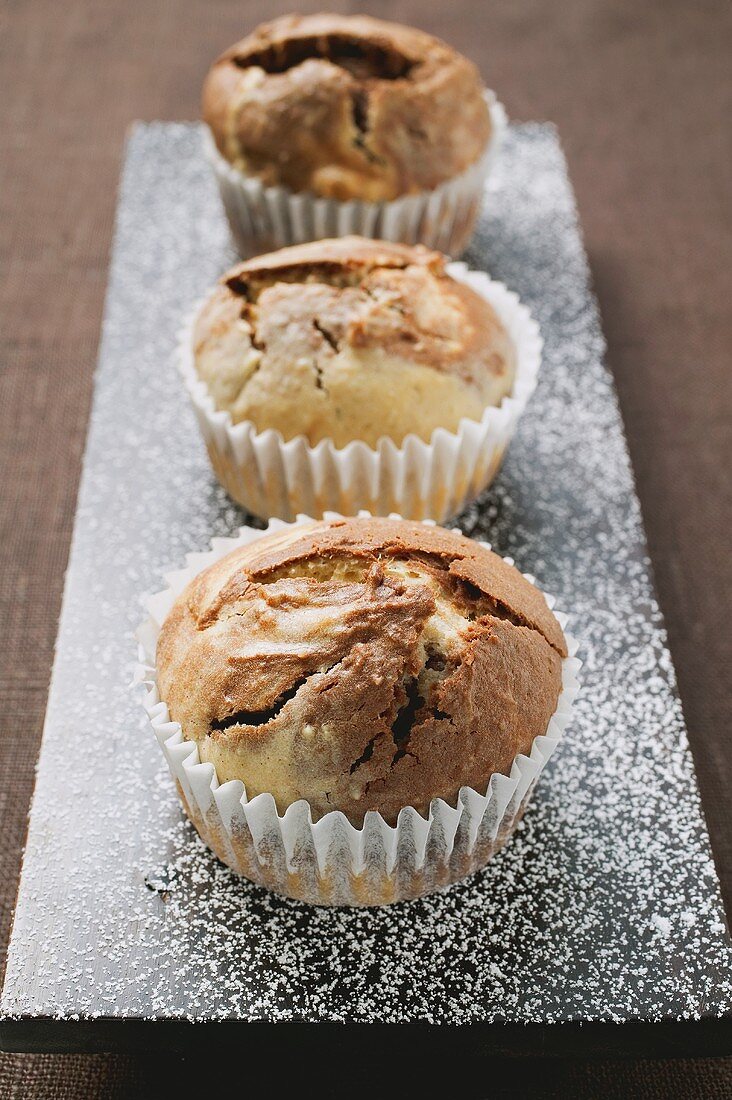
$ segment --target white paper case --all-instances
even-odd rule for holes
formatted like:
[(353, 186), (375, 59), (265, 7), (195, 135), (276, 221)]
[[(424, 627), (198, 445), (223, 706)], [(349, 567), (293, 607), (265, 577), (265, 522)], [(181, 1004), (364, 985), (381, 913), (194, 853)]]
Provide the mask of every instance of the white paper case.
[(229, 495), (251, 513), (266, 519), (275, 517), (291, 522), (299, 513), (319, 517), (329, 510), (352, 516), (362, 509), (381, 516), (396, 512), (409, 519), (441, 522), (457, 513), (493, 481), (518, 422), (536, 386), (541, 361), (542, 341), (537, 323), (512, 291), (482, 272), (469, 269), (461, 262), (452, 262), (447, 269), (451, 276), (466, 283), (489, 302), (507, 330), (516, 350), (516, 372), (512, 391), (499, 405), (486, 408), (480, 421), (463, 418), (455, 433), (438, 427), (429, 442), (409, 434), (400, 446), (384, 436), (374, 448), (358, 440), (338, 449), (329, 438), (312, 447), (303, 435), (286, 441), (277, 430), (258, 431), (250, 420), (233, 425), (230, 412), (217, 409), (205, 383), (199, 378), (194, 365), (192, 331), (200, 304), (184, 328), (179, 345), (179, 364), (215, 473)]
[[(139, 664), (136, 680), (147, 688), (144, 705), (187, 813), (207, 847), (236, 872), (279, 893), (314, 904), (335, 905), (378, 905), (410, 899), (455, 882), (480, 868), (501, 848), (520, 820), (537, 779), (562, 737), (579, 686), (577, 676), (581, 663), (576, 657), (576, 643), (567, 636), (569, 655), (562, 663), (562, 691), (545, 735), (535, 738), (530, 755), (517, 755), (508, 776), (494, 774), (485, 792), (462, 787), (455, 807), (436, 797), (425, 820), (412, 806), (401, 809), (395, 826), (390, 826), (377, 811), (367, 812), (362, 828), (355, 828), (341, 811), (332, 811), (313, 824), (309, 803), (301, 799), (279, 816), (272, 795), (263, 793), (248, 801), (244, 785), (237, 780), (219, 784), (213, 764), (200, 762), (196, 743), (186, 740), (178, 723), (171, 721), (166, 703), (159, 698), (154, 657), (159, 631), (177, 595), (196, 574), (237, 547), (267, 534), (244, 526), (236, 537), (214, 539), (211, 552), (188, 554), (186, 568), (166, 575), (169, 588), (145, 600), (149, 616), (136, 634), (139, 644)], [(567, 616), (554, 612), (563, 628)], [(274, 520), (268, 531), (284, 526)]]
[(214, 171), (234, 241), (241, 255), (245, 257), (308, 241), (353, 234), (372, 238), (413, 244), (422, 243), (452, 256), (459, 256), (469, 241), (478, 215), (487, 176), (495, 160), (507, 123), (505, 110), (491, 91), (486, 94), (492, 124), (491, 138), (483, 156), (465, 172), (433, 190), (382, 202), (342, 201), (320, 197), (307, 193), (294, 193), (282, 186), (264, 186), (260, 180), (239, 171), (220, 154), (207, 126), (203, 128), (204, 149)]

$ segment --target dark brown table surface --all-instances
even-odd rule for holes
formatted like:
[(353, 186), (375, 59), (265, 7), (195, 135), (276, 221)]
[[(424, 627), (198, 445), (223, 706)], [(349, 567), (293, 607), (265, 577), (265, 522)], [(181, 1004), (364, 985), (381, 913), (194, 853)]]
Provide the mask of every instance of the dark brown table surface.
[[(358, 6), (334, 2), (330, 6), (413, 22), (451, 41), (476, 61), (514, 119), (549, 119), (557, 123), (569, 162), (626, 427), (653, 561), (727, 912), (732, 904), (732, 681), (732, 553), (732, 394), (730, 297), (732, 133), (732, 9), (725, 3), (678, 0), (495, 0), (397, 0)], [(9, 932), (45, 704), (87, 422), (125, 129), (134, 118), (195, 119), (201, 80), (214, 55), (261, 19), (290, 6), (227, 0), (120, 0), (102, 5), (91, 0), (11, 0), (0, 12), (0, 64), (3, 92), (0, 120), (0, 783), (0, 939), (4, 947)], [(475, 1068), (493, 1095), (732, 1098), (732, 1062), (719, 1062), (501, 1064)], [(158, 1095), (196, 1080), (198, 1058), (0, 1055), (0, 1097), (80, 1098)], [(321, 1092), (341, 1087), (318, 1076)]]

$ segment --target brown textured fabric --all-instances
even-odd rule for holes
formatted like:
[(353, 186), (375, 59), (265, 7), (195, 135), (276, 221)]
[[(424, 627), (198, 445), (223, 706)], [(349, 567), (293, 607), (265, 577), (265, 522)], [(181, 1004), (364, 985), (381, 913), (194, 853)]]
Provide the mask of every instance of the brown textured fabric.
[[(728, 733), (732, 719), (732, 564), (728, 550), (732, 487), (729, 479), (732, 329), (726, 287), (730, 261), (729, 205), (732, 12), (725, 0), (710, 0), (700, 8), (682, 0), (522, 0), (453, 0), (369, 5), (374, 13), (421, 24), (473, 58), (516, 119), (547, 118), (557, 122), (569, 161), (626, 427), (714, 850), (728, 907), (732, 899), (732, 744)], [(0, 61), (4, 90), (0, 124), (0, 526), (0, 800), (3, 834), (0, 850), (0, 919), (3, 942), (8, 933), (43, 716), (90, 396), (125, 127), (135, 118), (196, 118), (201, 83), (216, 51), (268, 15), (256, 0), (182, 0), (172, 3), (37, 0), (0, 7)], [(492, 1065), (479, 1076), (493, 1095), (547, 1097), (664, 1100), (726, 1100), (732, 1093), (732, 1063), (720, 1061)], [(0, 1056), (0, 1096), (15, 1100), (89, 1100), (188, 1093), (196, 1060), (156, 1056)]]
[[(729, 1100), (732, 1066), (727, 1060), (638, 1061), (634, 1062), (564, 1060), (490, 1060), (466, 1059), (460, 1068), (462, 1087), (472, 1085), (475, 1100), (666, 1100)], [(211, 1059), (197, 1053), (183, 1057), (160, 1052), (136, 1056), (116, 1055), (71, 1055), (5, 1056), (0, 1062), (0, 1096), (5, 1100), (164, 1100), (172, 1096), (184, 1098), (209, 1094), (226, 1086), (241, 1090), (240, 1058), (215, 1055), (215, 1070), (211, 1070)], [(280, 1088), (270, 1094), (278, 1099), (284, 1095), (342, 1100), (343, 1096), (410, 1100), (417, 1095), (431, 1097), (438, 1081), (443, 1088), (451, 1087), (450, 1075), (444, 1065), (420, 1068), (413, 1065), (389, 1067), (389, 1085), (384, 1078), (383, 1066), (367, 1062), (357, 1075), (330, 1067), (316, 1085), (308, 1085), (307, 1076), (283, 1059), (276, 1072)]]
[(203, 114), (223, 155), (246, 174), (257, 176), (267, 185), (284, 185), (293, 191), (309, 191), (335, 199), (390, 200), (407, 193), (432, 189), (469, 168), (484, 153), (490, 134), (490, 118), (477, 68), (451, 47), (420, 30), (359, 15), (320, 14), (313, 16), (292, 15), (262, 25), (225, 52), (214, 64), (203, 87)]

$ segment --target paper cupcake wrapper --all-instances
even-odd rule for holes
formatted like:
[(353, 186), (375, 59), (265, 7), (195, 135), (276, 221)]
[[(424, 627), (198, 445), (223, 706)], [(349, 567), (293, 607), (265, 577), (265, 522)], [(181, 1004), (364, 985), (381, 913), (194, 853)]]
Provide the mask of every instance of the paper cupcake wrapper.
[(252, 421), (233, 424), (229, 411), (217, 410), (211, 395), (195, 369), (192, 334), (200, 303), (183, 331), (179, 347), (179, 363), (215, 473), (230, 496), (251, 513), (265, 519), (276, 517), (290, 522), (300, 513), (318, 517), (330, 510), (352, 515), (363, 509), (380, 516), (396, 512), (409, 519), (442, 521), (456, 514), (491, 483), (500, 466), (503, 454), (536, 385), (541, 362), (542, 341), (537, 323), (515, 294), (482, 272), (470, 270), (463, 263), (453, 262), (446, 268), (453, 277), (468, 284), (491, 304), (507, 331), (516, 349), (516, 372), (512, 391), (499, 405), (486, 408), (480, 421), (462, 418), (456, 433), (438, 427), (428, 442), (409, 434), (400, 446), (383, 437), (374, 448), (358, 440), (338, 449), (330, 439), (311, 446), (304, 435), (286, 440), (275, 430), (257, 431)]
[(282, 186), (264, 186), (261, 181), (238, 170), (220, 154), (208, 128), (204, 128), (204, 148), (216, 177), (225, 211), (237, 249), (245, 257), (308, 241), (354, 234), (372, 238), (413, 244), (420, 243), (453, 256), (460, 256), (471, 237), (483, 196), (485, 181), (494, 162), (507, 124), (506, 111), (491, 91), (486, 94), (492, 124), (491, 138), (483, 156), (462, 174), (432, 190), (384, 202), (342, 201), (320, 197), (307, 193), (294, 193)]
[[(479, 869), (502, 847), (520, 821), (537, 779), (563, 735), (579, 685), (575, 642), (567, 636), (569, 656), (562, 661), (562, 692), (545, 734), (536, 738), (529, 756), (521, 754), (514, 759), (509, 775), (493, 774), (485, 792), (463, 786), (454, 807), (435, 797), (426, 818), (408, 805), (401, 810), (393, 827), (376, 811), (367, 812), (361, 829), (352, 825), (341, 811), (332, 811), (313, 823), (310, 805), (304, 799), (291, 804), (280, 817), (273, 796), (264, 792), (249, 801), (242, 781), (219, 783), (213, 764), (200, 762), (196, 742), (186, 740), (179, 724), (171, 720), (166, 703), (159, 696), (155, 664), (159, 631), (177, 596), (194, 576), (232, 550), (285, 525), (275, 519), (265, 533), (243, 526), (236, 537), (213, 539), (211, 552), (188, 554), (186, 568), (166, 575), (168, 588), (145, 601), (149, 616), (137, 632), (140, 659), (135, 682), (146, 685), (144, 705), (187, 813), (205, 844), (235, 872), (280, 894), (314, 904), (368, 906), (408, 900), (453, 883)], [(554, 612), (563, 628), (567, 616)]]

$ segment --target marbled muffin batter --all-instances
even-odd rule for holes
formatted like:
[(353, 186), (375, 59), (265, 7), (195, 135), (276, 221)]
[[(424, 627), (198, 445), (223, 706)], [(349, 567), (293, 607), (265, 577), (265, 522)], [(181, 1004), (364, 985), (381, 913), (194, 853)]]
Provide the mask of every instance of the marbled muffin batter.
[(473, 64), (444, 43), (421, 31), (363, 16), (320, 15), (286, 16), (261, 26), (222, 55), (213, 66), (203, 88), (203, 115), (223, 156), (244, 173), (260, 178), (265, 185), (284, 185), (293, 192), (308, 191), (333, 199), (391, 200), (405, 194), (432, 189), (468, 169), (484, 153), (492, 130), (479, 73)]
[(401, 520), (362, 518), (304, 524), (266, 537), (232, 552), (195, 578), (176, 601), (161, 631), (156, 662), (161, 695), (186, 738), (197, 741), (201, 760), (214, 763), (219, 780), (242, 779), (249, 797), (270, 791), (281, 813), (298, 798), (308, 799), (315, 817), (340, 808), (356, 825), (367, 810), (378, 810), (393, 824), (400, 808), (411, 804), (424, 814), (436, 795), (452, 803), (463, 784), (484, 791), (493, 773), (507, 773), (516, 754), (530, 752), (534, 739), (545, 732), (561, 691), (561, 662), (567, 651), (562, 631), (542, 596), (516, 569), (468, 538), (442, 529)]
[(490, 304), (474, 290), (446, 274), (444, 256), (423, 248), (349, 237), (297, 246), (244, 262), (228, 272), (200, 312), (194, 330), (194, 362), (218, 409), (230, 411), (233, 422), (252, 421), (258, 431), (275, 428), (287, 439), (304, 434), (312, 446), (329, 437), (339, 448), (360, 439), (372, 446), (384, 435), (399, 445), (410, 432), (427, 441), (438, 426), (455, 432), (462, 417), (480, 420), (486, 407), (499, 404), (512, 388), (515, 371), (515, 347)]

